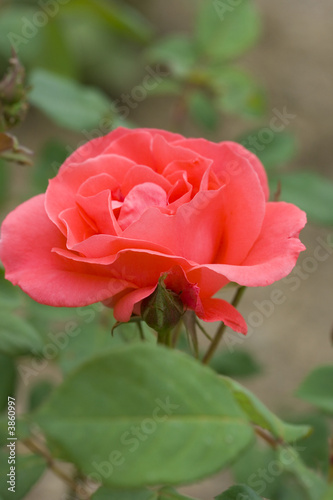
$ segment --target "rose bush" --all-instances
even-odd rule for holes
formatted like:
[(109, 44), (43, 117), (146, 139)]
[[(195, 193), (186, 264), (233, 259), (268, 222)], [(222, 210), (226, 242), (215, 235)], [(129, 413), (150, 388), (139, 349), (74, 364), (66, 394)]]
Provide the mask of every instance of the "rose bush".
[(248, 286), (268, 285), (285, 276), (291, 271), (304, 247), (298, 236), (306, 221), (305, 214), (294, 205), (282, 202), (268, 202), (269, 193), (265, 171), (257, 157), (238, 144), (230, 142), (213, 143), (202, 139), (187, 139), (178, 134), (152, 129), (130, 130), (119, 128), (106, 136), (91, 141), (77, 150), (65, 162), (50, 183), (46, 192), (25, 202), (8, 215), (2, 225), (0, 255), (6, 271), (6, 278), (19, 286), (37, 302), (54, 306), (83, 306), (100, 301), (113, 308), (117, 321), (128, 321), (133, 313), (140, 314), (140, 302), (155, 291), (160, 276), (165, 275), (165, 285), (180, 296), (185, 308), (194, 310), (199, 317), (206, 321), (222, 320), (236, 331), (246, 332), (246, 324), (240, 313), (224, 300), (212, 297), (229, 281)]

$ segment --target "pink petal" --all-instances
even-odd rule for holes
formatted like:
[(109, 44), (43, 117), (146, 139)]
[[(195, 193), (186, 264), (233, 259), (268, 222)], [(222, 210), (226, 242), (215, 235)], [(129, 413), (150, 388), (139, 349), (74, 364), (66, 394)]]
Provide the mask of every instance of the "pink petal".
[(119, 184), (117, 180), (112, 176), (106, 173), (102, 173), (90, 177), (80, 185), (78, 189), (77, 194), (84, 196), (92, 196), (102, 191), (108, 190), (113, 191), (119, 189)]
[(106, 151), (108, 154), (116, 154), (130, 159), (136, 164), (150, 166), (148, 167), (154, 168), (154, 162), (151, 150), (151, 143), (152, 137), (149, 131), (150, 130), (141, 129), (137, 130), (128, 130), (127, 133), (112, 143)]
[(73, 207), (65, 210), (59, 214), (59, 220), (63, 223), (66, 228), (67, 243), (67, 247), (70, 248), (93, 235), (97, 232), (97, 229), (93, 222), (82, 215), (77, 207)]
[(113, 212), (111, 192), (109, 191), (102, 191), (89, 197), (77, 195), (76, 200), (78, 205), (93, 222), (97, 229), (95, 232), (103, 234), (117, 235), (121, 234), (121, 230)]
[(128, 322), (130, 319), (135, 305), (148, 296), (152, 294), (156, 287), (156, 284), (155, 286), (137, 289), (128, 293), (117, 301), (114, 306), (114, 316), (117, 321), (122, 322)]
[(85, 143), (76, 149), (66, 160), (63, 165), (64, 166), (75, 163), (79, 163), (80, 164), (86, 160), (102, 155), (109, 146), (110, 148), (110, 144), (123, 135), (128, 133), (128, 129), (121, 127), (117, 128), (106, 135), (102, 136), (89, 140)]
[(167, 195), (163, 188), (158, 185), (148, 182), (136, 186), (130, 191), (126, 197), (122, 206), (118, 220), (119, 225), (123, 230), (139, 219), (142, 214), (149, 208), (154, 207), (167, 207)]
[(175, 161), (180, 162), (187, 162), (190, 164), (197, 162), (201, 165), (209, 164), (209, 159), (204, 158), (196, 152), (186, 147), (182, 147), (178, 145), (179, 141), (171, 143), (167, 141), (162, 135), (156, 135), (152, 141), (152, 152), (155, 163), (155, 169), (159, 172), (163, 172), (163, 176), (169, 172), (164, 169), (171, 163)]
[[(202, 275), (205, 275), (205, 281), (214, 280), (218, 280), (218, 277), (213, 275), (220, 275), (221, 279), (226, 279), (247, 286), (262, 286), (269, 285), (282, 278), (288, 275), (294, 267), (300, 252), (306, 249), (298, 237), (300, 231), (304, 226), (306, 222), (306, 214), (297, 207), (291, 204), (283, 202), (267, 203), (265, 218), (261, 233), (248, 255), (241, 265), (236, 266), (232, 265), (215, 264), (200, 266)], [(197, 275), (189, 273), (190, 279), (195, 279)]]
[(228, 164), (224, 157), (224, 151), (226, 146), (230, 148), (247, 162), (250, 168), (254, 169), (257, 175), (267, 201), (269, 196), (269, 191), (267, 177), (265, 170), (259, 159), (256, 156), (241, 145), (237, 143), (229, 141), (225, 141), (218, 144), (199, 138), (197, 139), (186, 139), (178, 141), (174, 144), (184, 147), (187, 147), (207, 158), (214, 160), (214, 163), (227, 174), (232, 175), (236, 172), (233, 164)]
[(110, 256), (114, 261), (114, 257), (122, 250), (135, 249), (142, 249), (142, 250), (159, 252), (166, 255), (170, 254), (170, 250), (155, 243), (137, 239), (130, 239), (120, 236), (116, 236), (104, 234), (96, 234), (78, 244), (71, 249), (74, 251), (79, 252), (82, 257), (88, 262), (93, 261), (90, 259), (97, 259), (106, 258), (109, 265), (111, 261)]
[[(246, 256), (254, 243), (259, 236), (264, 218), (266, 205), (263, 191), (254, 170), (248, 164), (248, 162), (238, 155), (230, 145), (224, 145), (220, 149), (223, 159), (224, 164), (229, 165), (234, 165), (234, 175), (227, 175), (224, 192), (225, 202), (224, 216), (225, 220), (223, 237), (224, 243), (221, 247), (219, 252), (216, 256), (215, 262), (223, 264), (240, 264)], [(223, 179), (224, 171), (218, 171), (215, 167), (214, 171), (218, 178), (221, 173)]]
[(235, 331), (245, 334), (247, 333), (247, 326), (245, 321), (241, 314), (230, 304), (224, 300), (216, 298), (206, 298), (201, 300), (201, 308), (199, 305), (197, 312), (198, 317), (208, 322), (223, 321), (225, 325), (231, 328)]
[(75, 206), (77, 192), (84, 183), (91, 178), (103, 174), (107, 174), (115, 179), (120, 184), (126, 176), (126, 174), (134, 165), (132, 161), (115, 155), (101, 155), (103, 156), (89, 159), (80, 164), (71, 164), (67, 162), (61, 167), (57, 176), (49, 181), (49, 185), (46, 192), (45, 208), (50, 219), (65, 233), (65, 228), (59, 219), (58, 215), (65, 210)]
[(180, 179), (176, 180), (173, 187), (169, 192), (167, 209), (166, 213), (173, 214), (177, 211), (178, 208), (191, 200), (192, 196), (192, 187), (190, 183), (189, 184), (183, 175)]
[[(200, 157), (194, 158), (187, 160), (178, 160), (171, 161), (163, 171), (163, 175), (169, 178), (171, 174), (180, 172), (186, 172), (188, 181), (193, 187), (193, 191), (195, 195), (198, 192), (202, 179), (212, 163), (212, 161)], [(173, 145), (172, 147), (176, 149)]]
[(52, 306), (71, 307), (83, 306), (104, 300), (127, 288), (133, 288), (133, 284), (129, 283), (125, 280), (115, 279), (107, 269), (102, 275), (96, 266), (84, 263), (69, 261), (51, 251), (53, 247), (66, 248), (66, 240), (58, 229), (47, 217), (44, 206), (45, 195), (39, 195), (25, 202), (8, 215), (2, 225), (1, 231), (0, 256), (6, 270), (6, 278), (15, 285), (19, 285), (25, 292), (38, 302)]
[(172, 185), (168, 180), (150, 168), (142, 165), (137, 165), (131, 169), (127, 174), (121, 186), (121, 191), (123, 194), (125, 196), (137, 185), (149, 182), (159, 186), (167, 193), (171, 189)]
[(224, 198), (222, 190), (200, 192), (188, 203), (179, 207), (175, 215), (171, 216), (165, 214), (155, 208), (150, 208), (143, 213), (139, 220), (135, 222), (124, 231), (123, 236), (134, 239), (138, 238), (150, 242), (154, 242), (167, 248), (175, 255), (182, 257), (189, 261), (202, 264), (213, 262), (220, 245), (223, 244), (224, 212)]

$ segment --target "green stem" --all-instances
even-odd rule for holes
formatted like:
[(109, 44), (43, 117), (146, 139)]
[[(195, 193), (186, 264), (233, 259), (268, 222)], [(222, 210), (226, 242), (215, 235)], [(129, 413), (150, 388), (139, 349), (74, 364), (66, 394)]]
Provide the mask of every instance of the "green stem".
[(172, 346), (175, 348), (179, 339), (181, 333), (181, 329), (182, 323), (180, 322), (176, 325), (172, 338)]
[(269, 432), (259, 426), (255, 425), (254, 428), (255, 433), (261, 438), (271, 447), (275, 449), (280, 445), (283, 443), (279, 440), (275, 439)]
[(195, 323), (196, 323), (198, 327), (201, 331), (206, 337), (207, 338), (212, 342), (213, 340), (211, 336), (206, 331), (200, 323), (198, 319), (197, 318), (196, 316), (195, 319)]
[(142, 326), (141, 321), (138, 321), (137, 324), (139, 332), (140, 337), (143, 342), (145, 339), (143, 330)]
[[(202, 364), (208, 364), (215, 352), (221, 340), (225, 330), (226, 326), (222, 321), (221, 323), (215, 334), (215, 335), (207, 351), (202, 360)], [(236, 308), (239, 303), (246, 288), (245, 286), (238, 287), (238, 289), (232, 301), (231, 305)]]
[(172, 342), (172, 330), (168, 330), (170, 331), (157, 332), (158, 337), (157, 338), (157, 343), (160, 344), (164, 345), (168, 347), (173, 347)]

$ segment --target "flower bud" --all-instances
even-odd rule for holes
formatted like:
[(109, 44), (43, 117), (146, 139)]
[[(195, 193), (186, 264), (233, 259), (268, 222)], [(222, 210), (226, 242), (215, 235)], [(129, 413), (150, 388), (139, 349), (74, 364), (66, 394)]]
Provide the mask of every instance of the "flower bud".
[(142, 319), (152, 328), (160, 334), (166, 334), (176, 326), (184, 312), (184, 307), (179, 295), (166, 287), (164, 283), (165, 276), (160, 278), (157, 287), (153, 293), (142, 301), (141, 310)]
[(26, 97), (25, 76), (25, 72), (24, 68), (20, 63), (14, 51), (10, 60), (10, 65), (6, 75), (4, 77), (0, 82), (0, 132), (3, 132), (19, 124), (23, 119), (26, 113), (28, 106)]

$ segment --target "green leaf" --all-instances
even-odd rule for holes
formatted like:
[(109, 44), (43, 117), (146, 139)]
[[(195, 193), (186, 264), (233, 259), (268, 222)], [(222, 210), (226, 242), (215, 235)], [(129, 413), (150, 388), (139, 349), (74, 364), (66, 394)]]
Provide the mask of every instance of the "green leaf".
[(196, 500), (191, 497), (185, 496), (180, 494), (172, 488), (167, 487), (160, 490), (159, 489), (157, 500)]
[(318, 408), (330, 414), (333, 414), (333, 386), (332, 382), (333, 378), (333, 365), (328, 365), (319, 367), (312, 371), (301, 384), (296, 393), (298, 397), (312, 404)]
[(38, 332), (28, 323), (22, 318), (8, 314), (8, 312), (0, 311), (0, 352), (1, 352), (10, 356), (17, 356), (29, 354), (39, 354), (43, 346), (43, 342)]
[(217, 373), (228, 376), (233, 377), (243, 377), (255, 375), (261, 372), (261, 368), (257, 362), (250, 353), (244, 350), (239, 349), (233, 352), (227, 351), (220, 351), (211, 359), (210, 365)]
[(37, 27), (33, 20), (36, 13), (36, 6), (18, 5), (9, 5), (1, 9), (0, 24), (0, 51), (7, 61), (12, 46), (14, 46), (22, 64), (29, 67), (36, 63), (40, 56), (43, 49), (43, 44), (45, 40), (45, 30)]
[[(104, 308), (104, 313), (109, 314), (103, 316), (103, 324), (101, 321), (101, 313), (97, 314), (92, 306), (78, 309), (80, 316), (75, 323), (75, 329), (73, 329), (70, 335), (66, 335), (63, 327), (60, 332), (54, 334), (54, 342), (59, 348), (59, 364), (64, 375), (66, 375), (88, 360), (116, 347), (122, 346), (126, 343), (137, 342), (141, 341), (138, 325), (134, 323), (123, 324), (116, 328), (111, 335), (111, 330), (115, 322), (109, 309)], [(142, 322), (141, 325), (143, 334), (146, 341), (155, 344), (156, 342), (156, 336), (149, 327)]]
[[(284, 465), (284, 470), (289, 473), (292, 474), (302, 488), (308, 500), (320, 500), (326, 488), (326, 483), (323, 478), (310, 469), (305, 466), (296, 450), (290, 447), (287, 448), (279, 447), (279, 459)], [(288, 461), (281, 457), (285, 456), (287, 450), (289, 455)]]
[(315, 414), (313, 415), (304, 415), (294, 420), (295, 423), (311, 425), (313, 432), (307, 438), (303, 446), (301, 442), (298, 450), (300, 457), (306, 465), (316, 471), (321, 471), (324, 476), (327, 476), (329, 472), (330, 462), (330, 455), (329, 442), (330, 434), (326, 419), (321, 415)]
[[(279, 483), (277, 491), (276, 496), (279, 500), (304, 500), (304, 495), (306, 494), (304, 490), (298, 483), (292, 475), (284, 473), (278, 478)], [(308, 500), (308, 496), (306, 495), (306, 500)]]
[(42, 380), (33, 386), (30, 391), (29, 396), (29, 411), (31, 412), (35, 410), (47, 399), (51, 393), (54, 387), (53, 383), (47, 380)]
[(101, 91), (96, 88), (81, 85), (72, 80), (41, 69), (36, 69), (30, 75), (29, 83), (33, 87), (28, 97), (30, 102), (41, 110), (60, 126), (82, 132), (86, 129), (89, 130), (96, 127), (101, 127), (101, 123), (109, 120), (111, 126), (112, 107), (112, 103)]
[(217, 60), (222, 59), (231, 59), (239, 56), (251, 48), (257, 40), (260, 34), (260, 18), (253, 0), (240, 0), (237, 6), (232, 6), (223, 0), (214, 0), (211, 2), (204, 2), (198, 12), (196, 32), (197, 32), (197, 42), (199, 50), (205, 55)]
[(204, 91), (198, 90), (190, 93), (188, 97), (188, 101), (190, 114), (199, 125), (204, 127), (209, 130), (215, 130), (218, 124), (219, 115), (217, 110), (211, 97), (207, 95)]
[(226, 383), (211, 370), (184, 354), (145, 342), (115, 349), (83, 364), (64, 381), (36, 416), (36, 420), (59, 456), (74, 463), (86, 474), (94, 473), (107, 486), (132, 488), (163, 483), (178, 484), (196, 480), (216, 472), (231, 462), (253, 439), (252, 427), (235, 401)]
[(92, 495), (91, 500), (158, 500), (159, 498), (156, 492), (150, 491), (145, 489), (135, 490), (116, 490), (105, 487), (101, 487)]
[(152, 26), (150, 24), (136, 9), (124, 3), (116, 2), (109, 0), (71, 0), (66, 6), (67, 12), (72, 10), (81, 12), (85, 9), (88, 15), (97, 16), (102, 23), (107, 23), (110, 28), (123, 35), (132, 38), (141, 42), (148, 42), (152, 36), (153, 32)]
[(301, 171), (297, 172), (278, 175), (274, 180), (281, 182), (281, 200), (294, 203), (306, 212), (309, 218), (315, 223), (323, 225), (333, 225), (333, 182), (326, 178), (314, 172), (306, 171)]
[[(254, 446), (249, 449), (233, 464), (232, 469), (236, 483), (243, 483), (249, 485), (259, 495), (265, 496), (265, 498), (276, 498), (276, 492), (279, 486), (283, 469), (283, 463), (278, 462), (278, 458), (277, 451), (270, 447), (265, 446), (260, 442), (257, 441)], [(276, 466), (277, 461), (279, 465)], [(276, 473), (277, 469), (279, 473)]]
[(88, 360), (97, 356), (106, 351), (123, 344), (123, 340), (121, 336), (117, 334), (117, 329), (112, 338), (111, 333), (111, 324), (109, 328), (91, 324), (83, 325), (81, 324), (77, 329), (77, 334), (71, 337), (67, 335), (67, 341), (63, 337), (64, 348), (60, 350), (59, 363), (63, 373), (66, 375)]
[(236, 68), (229, 67), (227, 68), (220, 68), (218, 72), (213, 71), (211, 83), (217, 94), (217, 106), (223, 112), (240, 114), (247, 118), (257, 118), (262, 116), (266, 109), (266, 100), (263, 89), (260, 86), (249, 74)]
[(237, 139), (243, 146), (250, 150), (259, 157), (265, 168), (269, 170), (287, 163), (295, 156), (296, 150), (296, 143), (294, 135), (285, 131), (275, 132), (269, 127), (261, 127), (241, 136)]
[(262, 497), (259, 497), (251, 488), (246, 485), (235, 485), (230, 488), (220, 495), (216, 496), (214, 500), (262, 500)]
[(0, 412), (7, 409), (8, 397), (13, 397), (15, 392), (16, 382), (16, 371), (15, 364), (12, 358), (0, 353), (0, 378), (1, 382), (0, 387)]
[(181, 77), (185, 76), (194, 65), (196, 60), (196, 55), (194, 49), (192, 40), (184, 35), (177, 35), (175, 36), (170, 36), (162, 39), (154, 43), (146, 52), (146, 57), (148, 61), (156, 63), (163, 63), (169, 67), (172, 74)]
[[(0, 482), (0, 495), (5, 500), (11, 500), (14, 498), (17, 500), (23, 499), (26, 495), (39, 479), (45, 471), (46, 467), (45, 461), (40, 457), (32, 455), (23, 456), (21, 455), (16, 455), (15, 471), (16, 473), (16, 481), (15, 494), (7, 489), (10, 485), (4, 480)], [(5, 477), (9, 473), (8, 454), (0, 449), (0, 477)]]
[[(38, 61), (38, 65), (44, 69), (61, 75), (68, 78), (79, 79), (79, 65), (69, 48), (68, 43), (64, 34), (63, 25), (61, 16), (56, 16), (50, 19), (43, 31), (44, 41)], [(60, 6), (59, 12), (61, 15), (62, 9)], [(58, 57), (60, 53), (62, 57)]]
[(332, 500), (333, 496), (333, 485), (329, 485), (324, 494), (320, 500)]
[(227, 382), (235, 397), (235, 398), (243, 410), (248, 416), (253, 423), (267, 430), (276, 438), (288, 443), (308, 436), (311, 431), (310, 427), (306, 425), (295, 425), (286, 423), (281, 420), (274, 414), (251, 392), (233, 380), (226, 377), (222, 378)]
[(97, 491), (91, 498), (91, 500), (195, 500), (187, 496), (184, 496), (178, 493), (173, 489), (168, 487), (162, 489), (158, 491), (151, 491), (146, 489), (134, 490), (118, 490), (110, 489), (106, 487), (100, 487)]

